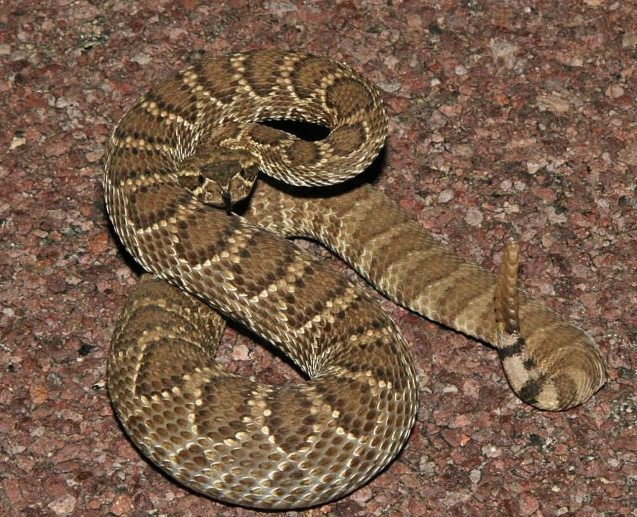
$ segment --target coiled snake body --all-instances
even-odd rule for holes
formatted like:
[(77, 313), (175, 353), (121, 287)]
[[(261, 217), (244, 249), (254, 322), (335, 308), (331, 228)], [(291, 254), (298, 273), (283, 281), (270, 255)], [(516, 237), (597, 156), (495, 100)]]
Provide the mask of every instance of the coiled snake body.
[[(285, 236), (308, 236), (329, 246), (385, 295), (420, 314), (496, 346), (511, 387), (526, 402), (542, 409), (563, 410), (586, 401), (606, 380), (604, 361), (595, 343), (584, 333), (516, 290), (516, 247), (510, 246), (500, 277), (465, 262), (441, 245), (377, 190), (366, 185), (324, 198), (260, 182), (253, 190), (257, 170), (293, 186), (328, 185), (344, 181), (367, 168), (383, 144), (388, 120), (377, 89), (347, 66), (322, 58), (281, 51), (255, 51), (205, 60), (157, 84), (125, 114), (110, 138), (105, 160), (104, 187), (107, 208), (117, 234), (133, 257), (156, 278), (144, 277), (125, 305), (114, 333), (108, 363), (108, 388), (118, 416), (131, 439), (151, 460), (183, 484), (219, 500), (259, 508), (295, 508), (324, 503), (358, 488), (393, 459), (408, 438), (417, 410), (417, 376), (407, 344), (389, 317), (360, 289), (296, 247)], [(297, 364), (309, 380), (294, 386), (268, 386), (226, 372), (213, 358), (224, 323), (219, 314), (232, 318), (278, 347)], [(325, 139), (310, 143), (259, 122), (277, 119), (302, 120), (326, 126), (331, 130)], [(228, 209), (250, 193), (250, 203), (241, 217)]]

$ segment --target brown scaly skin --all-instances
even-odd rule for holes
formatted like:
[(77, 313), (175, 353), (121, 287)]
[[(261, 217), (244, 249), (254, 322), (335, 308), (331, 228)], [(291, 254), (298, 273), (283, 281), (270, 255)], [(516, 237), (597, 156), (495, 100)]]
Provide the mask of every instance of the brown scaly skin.
[(517, 276), (509, 277), (512, 266), (517, 267), (517, 255), (502, 275), (505, 298), (515, 292), (518, 300), (502, 299), (507, 307), (519, 303), (519, 314), (515, 314), (515, 328), (508, 327), (505, 334), (513, 334), (524, 341), (513, 348), (509, 345), (510, 337), (499, 332), (496, 307), (501, 298), (496, 296), (496, 275), (476, 265), (462, 261), (451, 249), (439, 243), (403, 210), (372, 186), (366, 185), (337, 196), (326, 198), (283, 193), (262, 182), (254, 194), (247, 217), (276, 232), (288, 236), (302, 236), (317, 239), (341, 256), (376, 288), (398, 303), (426, 317), (493, 345), (499, 350), (507, 377), (516, 394), (527, 403), (544, 410), (566, 410), (587, 401), (606, 381), (605, 361), (593, 340), (583, 331), (561, 320), (557, 314), (517, 290)]
[[(125, 306), (113, 336), (108, 365), (108, 385), (113, 404), (127, 432), (142, 452), (177, 480), (215, 499), (258, 508), (299, 508), (328, 502), (361, 486), (395, 457), (409, 436), (417, 410), (416, 372), (407, 345), (389, 317), (358, 288), (275, 233), (309, 236), (332, 248), (384, 294), (419, 313), (498, 347), (510, 385), (524, 401), (544, 409), (566, 409), (586, 401), (606, 381), (604, 361), (592, 339), (517, 291), (513, 267), (504, 267), (497, 296), (495, 275), (461, 261), (370, 185), (327, 198), (293, 195), (260, 183), (243, 218), (210, 205), (227, 207), (249, 194), (258, 168), (291, 185), (332, 185), (360, 173), (374, 158), (385, 138), (387, 119), (378, 90), (348, 67), (322, 58), (279, 51), (260, 51), (208, 59), (158, 84), (125, 114), (111, 137), (106, 155), (104, 181), (107, 208), (118, 236), (138, 263), (161, 280), (146, 278), (138, 285)], [(285, 387), (268, 386), (229, 374), (213, 360), (223, 321), (216, 311), (236, 320), (280, 348), (308, 376), (306, 383)], [(332, 132), (322, 141), (308, 143), (257, 122), (274, 118), (303, 120), (328, 126)], [(519, 314), (500, 322), (508, 314), (519, 304)]]

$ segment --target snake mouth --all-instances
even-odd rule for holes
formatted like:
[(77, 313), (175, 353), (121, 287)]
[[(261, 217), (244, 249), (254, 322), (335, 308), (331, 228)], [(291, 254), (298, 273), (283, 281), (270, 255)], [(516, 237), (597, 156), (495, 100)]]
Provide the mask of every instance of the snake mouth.
[(232, 209), (232, 197), (230, 192), (228, 189), (224, 189), (222, 193), (222, 197), (223, 205), (225, 210), (228, 215), (231, 213)]

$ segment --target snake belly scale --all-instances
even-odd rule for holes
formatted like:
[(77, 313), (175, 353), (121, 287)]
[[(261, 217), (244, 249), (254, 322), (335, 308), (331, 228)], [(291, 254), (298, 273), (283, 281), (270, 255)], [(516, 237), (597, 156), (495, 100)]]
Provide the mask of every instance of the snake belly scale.
[[(324, 503), (355, 490), (386, 466), (401, 450), (415, 421), (418, 403), (417, 375), (409, 347), (392, 321), (363, 290), (301, 250), (284, 237), (308, 236), (330, 247), (387, 297), (429, 318), (493, 345), (499, 352), (509, 384), (522, 400), (542, 409), (563, 410), (585, 402), (606, 382), (605, 362), (592, 339), (516, 289), (517, 254), (511, 251), (499, 277), (463, 260), (443, 246), (377, 190), (367, 184), (323, 198), (256, 180), (258, 170), (293, 187), (326, 186), (342, 182), (364, 171), (383, 145), (388, 120), (378, 89), (349, 67), (328, 59), (285, 51), (255, 51), (209, 58), (158, 83), (124, 115), (111, 136), (105, 157), (104, 182), (106, 206), (116, 232), (130, 254), (148, 271), (128, 299), (114, 331), (107, 370), (109, 392), (117, 414), (130, 438), (149, 459), (177, 480), (195, 490), (221, 501), (264, 509), (300, 508)], [(268, 386), (227, 372), (213, 357), (224, 326), (224, 317), (231, 318), (276, 346), (298, 366), (308, 380), (293, 386)], [(330, 128), (326, 138), (311, 143), (262, 123), (275, 119), (307, 121)], [(240, 216), (228, 209), (249, 195), (249, 204)]]

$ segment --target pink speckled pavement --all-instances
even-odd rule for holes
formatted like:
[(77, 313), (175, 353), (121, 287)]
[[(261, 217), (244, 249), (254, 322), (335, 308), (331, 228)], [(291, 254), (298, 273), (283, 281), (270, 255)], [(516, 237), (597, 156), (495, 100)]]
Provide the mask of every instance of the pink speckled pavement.
[[(202, 52), (215, 54), (254, 48), (283, 48), (301, 50), (344, 60), (381, 87), (390, 114), (390, 134), (383, 159), (369, 175), (378, 186), (465, 257), (495, 270), (508, 235), (519, 235), (523, 253), (522, 281), (528, 291), (592, 334), (609, 362), (610, 383), (585, 405), (567, 413), (545, 414), (520, 403), (507, 386), (494, 350), (382, 301), (412, 346), (420, 379), (420, 412), (408, 446), (381, 476), (345, 499), (303, 513), (312, 516), (591, 516), (637, 515), (636, 275), (637, 267), (637, 14), (632, 3), (591, 0), (556, 2), (349, 1), (107, 2), (27, 1), (0, 3), (0, 146), (0, 514), (10, 516), (248, 516), (256, 512), (215, 503), (179, 487), (141, 458), (117, 424), (104, 386), (106, 360), (113, 323), (139, 273), (116, 244), (103, 207), (100, 162), (106, 140), (120, 116), (152, 82), (198, 59)], [(298, 375), (289, 366), (232, 329), (221, 347), (229, 369), (273, 383), (291, 381)], [(324, 251), (316, 251), (338, 270), (348, 270)]]

